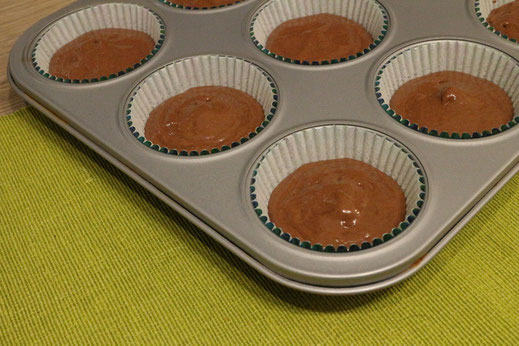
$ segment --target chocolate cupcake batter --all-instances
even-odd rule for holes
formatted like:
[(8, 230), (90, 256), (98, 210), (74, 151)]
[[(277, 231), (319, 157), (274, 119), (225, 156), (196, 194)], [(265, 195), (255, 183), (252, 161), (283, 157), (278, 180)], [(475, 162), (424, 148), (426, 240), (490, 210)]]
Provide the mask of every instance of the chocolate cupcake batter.
[(504, 5), (503, 5), (491, 11), (489, 15), (486, 20), (491, 26), (501, 33), (509, 37), (514, 39), (519, 40), (519, 1), (517, 0)]
[(346, 158), (314, 162), (303, 165), (283, 180), (272, 192), (268, 205), (268, 212), (270, 220), (288, 234), (303, 241), (309, 241), (313, 244), (319, 243), (325, 246), (330, 244), (335, 246), (356, 244), (360, 246), (364, 242), (370, 242), (375, 238), (381, 238), (383, 234), (388, 233), (405, 219), (406, 203), (403, 191), (393, 179), (375, 168), (363, 162)]
[(238, 2), (240, 0), (168, 0), (172, 3), (186, 7), (199, 8), (208, 8), (217, 7), (221, 6), (228, 5)]
[(172, 149), (191, 151), (209, 150), (213, 148), (220, 148), (225, 145), (230, 145), (234, 142), (239, 142), (241, 138), (249, 136), (264, 120), (265, 115), (262, 106), (252, 97), (246, 93), (232, 88), (219, 86), (205, 86), (192, 88), (165, 101), (151, 112), (145, 127), (145, 137), (155, 144)]
[(503, 89), (489, 81), (460, 72), (450, 71), (443, 71), (416, 78), (404, 84), (395, 92), (390, 101), (390, 106), (395, 112), (411, 122), (423, 127), (441, 132), (454, 133), (468, 133), (481, 132), (498, 128), (513, 119), (514, 110), (510, 98)]
[(125, 29), (117, 29), (108, 28), (88, 32), (82, 35), (60, 48), (51, 58), (49, 69), (49, 74), (66, 79), (90, 79), (103, 77), (123, 71), (130, 67), (132, 67), (150, 54), (154, 47), (155, 43), (151, 36), (141, 31)]
[(369, 33), (359, 24), (347, 18), (341, 16), (330, 14), (318, 14), (289, 20), (279, 25), (269, 36), (266, 43), (266, 48), (272, 52), (283, 57), (303, 61), (323, 61), (342, 58), (357, 54), (367, 48), (373, 43), (373, 39)]

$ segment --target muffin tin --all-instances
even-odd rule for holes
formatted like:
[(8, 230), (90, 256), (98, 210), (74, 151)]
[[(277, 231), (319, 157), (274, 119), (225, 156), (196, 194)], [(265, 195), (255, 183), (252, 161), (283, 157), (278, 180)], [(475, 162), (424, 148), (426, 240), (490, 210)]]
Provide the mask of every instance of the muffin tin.
[[(278, 59), (257, 48), (251, 37), (250, 26), (256, 13), (264, 5), (265, 1), (247, 0), (222, 8), (193, 10), (169, 6), (159, 0), (123, 1), (148, 8), (162, 20), (165, 29), (162, 47), (141, 66), (117, 77), (94, 83), (66, 83), (45, 78), (33, 67), (32, 56), (35, 45), (51, 23), (77, 10), (110, 1), (87, 0), (75, 3), (40, 21), (21, 36), (11, 51), (8, 74), (12, 87), (28, 102), (190, 220), (214, 239), (264, 275), (287, 286), (312, 293), (339, 295), (363, 293), (389, 286), (409, 277), (425, 265), (519, 169), (519, 126), (512, 126), (505, 131), (481, 138), (455, 139), (425, 134), (408, 127), (389, 116), (379, 103), (375, 89), (379, 70), (396, 53), (407, 47), (429, 41), (465, 40), (492, 47), (514, 58), (519, 58), (519, 44), (493, 34), (478, 19), (475, 1), (423, 0), (404, 2), (397, 0), (379, 0), (387, 15), (388, 29), (383, 39), (370, 51), (354, 59), (329, 65), (308, 66)], [(298, 131), (311, 128), (324, 128), (329, 125), (364, 128), (399, 143), (414, 160), (423, 175), (423, 203), (412, 223), (396, 237), (374, 247), (341, 253), (309, 250), (295, 245), (270, 231), (256, 213), (250, 186), (257, 165), (274, 143)], [(247, 141), (218, 152), (195, 156), (189, 153), (170, 155), (139, 141), (132, 132), (126, 116), (126, 109), (134, 91), (147, 76), (172, 62), (202, 55), (237, 57), (258, 66), (270, 76), (278, 97), (275, 114), (261, 132)]]

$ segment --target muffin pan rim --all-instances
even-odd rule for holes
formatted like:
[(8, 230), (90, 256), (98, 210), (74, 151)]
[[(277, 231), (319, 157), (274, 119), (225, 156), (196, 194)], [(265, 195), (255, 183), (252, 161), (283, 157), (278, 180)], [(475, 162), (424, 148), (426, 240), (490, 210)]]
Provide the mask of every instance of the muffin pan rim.
[[(356, 289), (340, 290), (341, 294), (345, 294), (345, 291), (353, 292), (354, 291), (357, 293), (362, 291), (362, 287), (371, 287), (370, 290), (376, 288), (367, 284), (365, 279), (363, 282), (359, 281), (350, 281), (346, 284), (334, 275), (333, 276), (325, 275), (320, 280), (314, 280), (304, 276), (302, 272), (296, 273), (289, 273), (283, 268), (272, 266), (263, 259), (261, 265), (267, 265), (271, 270), (274, 269), (280, 274), (291, 280), (302, 281), (308, 289), (317, 283), (322, 286), (326, 286), (330, 289), (323, 288), (313, 289), (313, 292), (325, 292), (330, 293), (330, 290), (335, 290), (335, 292), (339, 292), (337, 287), (344, 286), (350, 286), (354, 285), (358, 286)], [(36, 81), (32, 77), (31, 73), (22, 72), (28, 69), (24, 66), (20, 66), (12, 63), (14, 55), (21, 56), (19, 52), (24, 50), (24, 44), (20, 42), (30, 36), (30, 29), (29, 32), (23, 36), (13, 50), (11, 56), (10, 73), (13, 77), (14, 81), (21, 87), (21, 91), (32, 96), (38, 102), (42, 102), (46, 100), (52, 100), (52, 97), (45, 97), (46, 94), (49, 94), (49, 90), (39, 90), (45, 83)], [(420, 138), (418, 138), (414, 135), (401, 130), (395, 129), (391, 127), (392, 131), (388, 131), (385, 127), (388, 125), (384, 123), (376, 126), (370, 126), (369, 120), (364, 122), (357, 119), (350, 122), (368, 126), (373, 129), (379, 131), (384, 132), (391, 137), (397, 138), (398, 141), (403, 143), (408, 148), (418, 157), (421, 157), (420, 152), (424, 152), (420, 149), (418, 151), (413, 148), (418, 148), (416, 143), (423, 143), (430, 144), (434, 147), (459, 147), (459, 145), (448, 144), (441, 140), (431, 141)], [(391, 267), (384, 276), (384, 277), (378, 275), (376, 280), (373, 276), (370, 280), (371, 282), (383, 280), (393, 277), (398, 273), (402, 273), (404, 269), (409, 267), (414, 261), (422, 256), (433, 248), (437, 242), (441, 240), (448, 232), (447, 231), (434, 239), (430, 246), (421, 248), (421, 254), (415, 251), (412, 256), (406, 259), (406, 263), (400, 262)], [(280, 65), (271, 64), (266, 60), (259, 57), (253, 54), (252, 56), (245, 54), (240, 56), (246, 58), (250, 58), (261, 67), (270, 73), (275, 80), (279, 82), (279, 69), (281, 69)], [(59, 111), (63, 113), (62, 116), (74, 127), (81, 129), (82, 133), (88, 132), (90, 128), (82, 126), (85, 124), (77, 120), (70, 117), (70, 110), (67, 114), (67, 107), (65, 106), (55, 105), (51, 107), (54, 111)], [(267, 142), (272, 139), (275, 133), (272, 133), (256, 143), (252, 144), (250, 148), (243, 148), (242, 152), (228, 153), (231, 156), (224, 156), (227, 158), (236, 157), (241, 155), (241, 157), (260, 147)], [(501, 178), (514, 167), (518, 160), (517, 152), (514, 152), (513, 156), (505, 162), (503, 162), (503, 170), (500, 172), (504, 173), (498, 177), (496, 176), (494, 182)], [(129, 165), (131, 170), (144, 178), (149, 182), (159, 188), (162, 188), (159, 181), (151, 177), (134, 165)], [(486, 187), (478, 192), (478, 197), (475, 199), (473, 204), (467, 204), (465, 211), (470, 210), (477, 202), (481, 198), (491, 190), (493, 184), (485, 185)], [(111, 149), (99, 140), (99, 133), (87, 133), (90, 139), (101, 145), (106, 149)], [(492, 140), (492, 143), (498, 144), (501, 142), (510, 142), (510, 138), (516, 138), (517, 131), (513, 131), (515, 132), (498, 140)], [(367, 253), (372, 252), (366, 249), (365, 254), (361, 254), (362, 251), (358, 252), (352, 256), (348, 256), (352, 261), (358, 258), (368, 258)], [(110, 154), (123, 161), (123, 164), (128, 164), (127, 158), (126, 159), (116, 152), (109, 150)], [(377, 252), (387, 253), (387, 248), (395, 248), (395, 246), (384, 246), (392, 244), (390, 243), (382, 245)], [(326, 254), (318, 255), (313, 254), (307, 256), (312, 259), (329, 258)], [(325, 113), (323, 119), (327, 121), (332, 121), (337, 120), (331, 114)], [(301, 255), (302, 252), (292, 251), (286, 247), (279, 247), (296, 256)], [(210, 226), (221, 232), (222, 230), (218, 228), (218, 222), (221, 220), (214, 220), (214, 222), (210, 223)], [(213, 164), (218, 161), (216, 156), (213, 158), (209, 158), (206, 160), (209, 164)], [(390, 42), (386, 42), (388, 49), (392, 49), (397, 41), (392, 41)], [(279, 131), (287, 131), (285, 124), (279, 123)], [(376, 56), (371, 59), (367, 59), (362, 63), (372, 64)], [(51, 87), (52, 90), (56, 91), (57, 90), (63, 91), (68, 89), (55, 87)], [(457, 223), (460, 219), (456, 221), (449, 222), (449, 229)], [(196, 215), (206, 223), (205, 217), (209, 214), (205, 213), (205, 216)], [(256, 253), (252, 252), (247, 254), (258, 260), (258, 257), (255, 257)], [(476, 148), (479, 143), (475, 143), (466, 146)], [(437, 171), (433, 169), (431, 177), (432, 178), (437, 175)], [(402, 242), (404, 235), (401, 235), (402, 239), (399, 241), (394, 241), (395, 245)], [(290, 112), (294, 110), (294, 108), (285, 109), (282, 111)], [(425, 163), (424, 165), (425, 171), (431, 173)], [(34, 85), (26, 83), (29, 80), (35, 81)], [(144, 75), (146, 70), (150, 71), (150, 67), (140, 72)], [(229, 241), (234, 242), (235, 238), (231, 237), (230, 236)], [(117, 93), (112, 93), (107, 96), (114, 95), (119, 97)], [(403, 140), (401, 136), (405, 137), (410, 141)], [(191, 211), (189, 204), (184, 208), (186, 208)], [(160, 59), (155, 61), (158, 65), (161, 61)], [(366, 90), (368, 90), (368, 82), (366, 82)], [(168, 195), (172, 200), (176, 199), (170, 195)], [(242, 11), (246, 7), (245, 5), (241, 7)], [(373, 76), (370, 71), (368, 77)], [(324, 68), (322, 74), (327, 72)], [(341, 65), (341, 69), (335, 69), (338, 71), (343, 69)], [(74, 88), (77, 94), (78, 88)], [(281, 82), (279, 88), (283, 87)], [(300, 250), (308, 253), (310, 251)], [(242, 245), (239, 242), (234, 244)], [(117, 124), (117, 119), (113, 121)], [(150, 159), (154, 161), (155, 157)], [(356, 275), (350, 275), (351, 278)], [(219, 157), (223, 158), (224, 154)], [(222, 53), (218, 51), (214, 53)], [(105, 90), (108, 88), (104, 88), (101, 90)], [(369, 109), (373, 109), (371, 105)], [(379, 108), (378, 104), (375, 105)], [(244, 198), (244, 195), (240, 195)], [(331, 71), (335, 73), (336, 71)], [(344, 119), (339, 120), (344, 121)], [(376, 285), (374, 286), (381, 287)]]
[(145, 188), (207, 233), (213, 239), (258, 271), (269, 278), (288, 287), (305, 292), (322, 295), (353, 295), (371, 292), (389, 287), (406, 279), (413, 275), (426, 265), (431, 259), (435, 257), (479, 210), (519, 171), (519, 163), (509, 170), (504, 179), (494, 186), (451, 230), (435, 244), (431, 250), (411, 264), (408, 268), (393, 276), (383, 281), (358, 286), (334, 287), (329, 287), (299, 282), (283, 276), (260, 263), (244, 251), (191, 213), (186, 209), (152, 185), (146, 180), (122, 163), (116, 158), (54, 114), (43, 105), (19, 88), (8, 70), (8, 81), (15, 91), (25, 100), (70, 134), (77, 138), (98, 154), (121, 170)]

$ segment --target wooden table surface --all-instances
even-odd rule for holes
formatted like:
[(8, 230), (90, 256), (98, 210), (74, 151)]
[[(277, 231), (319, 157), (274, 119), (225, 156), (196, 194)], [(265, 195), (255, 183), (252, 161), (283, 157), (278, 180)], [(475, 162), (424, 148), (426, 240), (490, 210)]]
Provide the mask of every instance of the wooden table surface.
[(28, 3), (24, 1), (14, 0), (0, 0), (0, 7), (1, 11), (0, 20), (0, 115), (9, 114), (25, 106), (24, 102), (10, 87), (6, 79), (6, 72), (9, 53), (13, 44), (20, 35), (28, 28), (39, 20), (60, 9), (74, 2), (76, 0), (41, 0)]

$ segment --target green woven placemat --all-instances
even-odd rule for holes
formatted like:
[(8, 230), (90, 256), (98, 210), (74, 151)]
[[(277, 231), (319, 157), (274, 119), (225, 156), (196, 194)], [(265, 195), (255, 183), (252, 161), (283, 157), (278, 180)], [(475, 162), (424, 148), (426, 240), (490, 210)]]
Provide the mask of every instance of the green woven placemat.
[(151, 342), (202, 343), (265, 343), (276, 344), (298, 341), (305, 344), (326, 343), (442, 343), (477, 342), (518, 344), (519, 340), (519, 176), (515, 177), (426, 268), (404, 283), (376, 293), (352, 297), (327, 297), (305, 294), (283, 287), (261, 276), (98, 156), (35, 111), (26, 109), (0, 119), (0, 344), (21, 343), (147, 343)]

